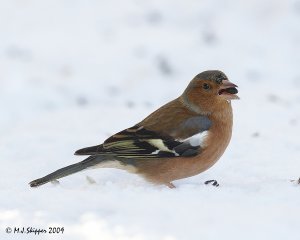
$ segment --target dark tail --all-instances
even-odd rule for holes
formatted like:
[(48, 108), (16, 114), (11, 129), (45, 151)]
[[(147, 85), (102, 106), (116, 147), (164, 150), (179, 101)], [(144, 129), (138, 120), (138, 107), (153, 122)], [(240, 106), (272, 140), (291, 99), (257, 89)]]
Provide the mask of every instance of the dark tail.
[(75, 173), (100, 163), (107, 159), (106, 158), (105, 156), (91, 156), (86, 159), (78, 163), (67, 166), (47, 175), (41, 178), (34, 180), (29, 183), (30, 187), (37, 187), (41, 185), (45, 184), (51, 181), (67, 176)]

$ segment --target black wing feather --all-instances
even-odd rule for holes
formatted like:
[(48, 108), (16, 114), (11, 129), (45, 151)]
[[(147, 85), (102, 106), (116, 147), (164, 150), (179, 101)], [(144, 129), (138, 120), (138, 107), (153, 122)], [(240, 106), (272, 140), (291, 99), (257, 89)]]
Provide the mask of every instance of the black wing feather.
[[(138, 126), (134, 126), (134, 127), (124, 130), (114, 135), (106, 140), (103, 144), (95, 146), (84, 148), (79, 150), (75, 152), (75, 155), (97, 155), (105, 153), (116, 153), (119, 157), (130, 158), (153, 158), (157, 157), (164, 158), (162, 157), (191, 156), (195, 156), (200, 151), (200, 146), (192, 146), (187, 142), (183, 142), (175, 140), (168, 136), (159, 136), (156, 132), (148, 130), (142, 127)], [(158, 144), (154, 144), (156, 140)]]
[[(120, 157), (133, 159), (137, 158), (174, 157), (180, 156), (189, 157), (197, 155), (201, 152), (201, 146), (192, 146), (189, 141), (175, 139), (170, 136), (163, 136), (153, 131), (147, 129), (142, 126), (136, 125), (112, 136), (106, 140), (103, 144), (81, 149), (75, 152), (76, 155), (100, 155), (106, 153), (113, 153)], [(207, 116), (196, 116), (188, 119), (178, 126), (178, 130), (183, 132), (190, 137), (198, 133), (208, 130), (212, 124), (210, 120)]]

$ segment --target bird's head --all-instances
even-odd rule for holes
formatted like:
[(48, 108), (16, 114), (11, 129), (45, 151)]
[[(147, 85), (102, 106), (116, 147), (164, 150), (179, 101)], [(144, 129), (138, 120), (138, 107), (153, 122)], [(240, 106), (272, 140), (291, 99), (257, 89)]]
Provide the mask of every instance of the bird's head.
[(240, 99), (236, 94), (238, 93), (237, 86), (229, 81), (227, 77), (223, 72), (216, 70), (208, 70), (210, 71), (205, 71), (195, 76), (188, 86), (184, 92), (182, 96), (186, 103), (190, 104), (194, 107), (198, 107), (202, 111), (207, 112), (211, 112), (213, 107), (221, 104), (236, 99)]

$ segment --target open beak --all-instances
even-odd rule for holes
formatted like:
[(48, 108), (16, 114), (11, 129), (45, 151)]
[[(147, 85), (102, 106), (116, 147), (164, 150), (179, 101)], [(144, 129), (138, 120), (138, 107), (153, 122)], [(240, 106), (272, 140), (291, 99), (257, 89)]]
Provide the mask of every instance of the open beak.
[(238, 99), (240, 98), (236, 95), (238, 92), (237, 88), (238, 86), (232, 83), (228, 80), (223, 80), (219, 90), (219, 95), (227, 100), (231, 100)]

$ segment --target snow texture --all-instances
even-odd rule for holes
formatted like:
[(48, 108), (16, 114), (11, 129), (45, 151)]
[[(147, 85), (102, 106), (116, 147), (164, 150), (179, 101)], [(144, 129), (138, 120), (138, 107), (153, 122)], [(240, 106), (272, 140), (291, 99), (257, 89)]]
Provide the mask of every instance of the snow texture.
[[(295, 240), (300, 238), (300, 185), (290, 181), (300, 178), (300, 0), (250, 0), (246, 1), (230, 0), (223, 1), (211, 0), (164, 1), (152, 0), (96, 1), (72, 0), (1, 0), (0, 5), (0, 162), (0, 239), (145, 240), (213, 240), (217, 239), (244, 240)], [(176, 189), (170, 189), (163, 186), (154, 186), (134, 175), (115, 169), (101, 169), (86, 171), (61, 179), (59, 185), (48, 184), (36, 189), (30, 189), (28, 182), (84, 158), (72, 155), (75, 150), (100, 143), (112, 134), (135, 124), (161, 105), (180, 95), (194, 75), (209, 69), (223, 70), (239, 88), (240, 101), (234, 101), (234, 129), (232, 141), (226, 152), (218, 163), (203, 174), (174, 182)], [(64, 234), (6, 234), (6, 227), (31, 227), (35, 228), (64, 227)], [(218, 188), (203, 183), (214, 178), (221, 184)]]

